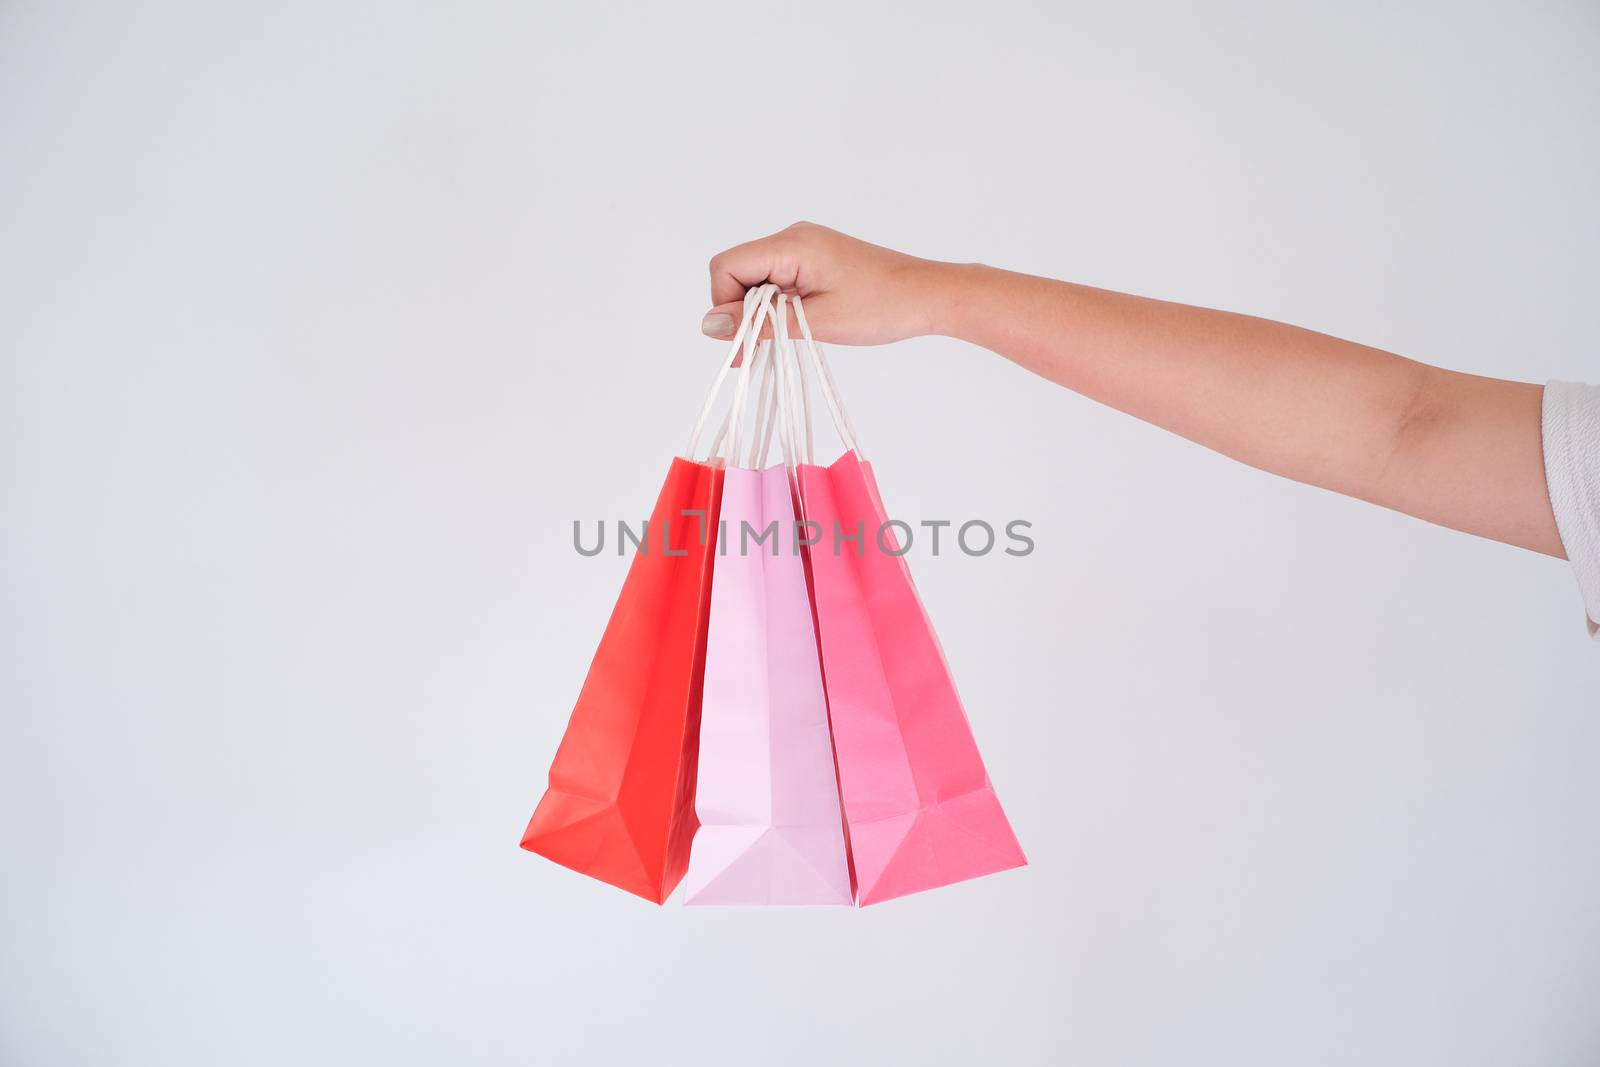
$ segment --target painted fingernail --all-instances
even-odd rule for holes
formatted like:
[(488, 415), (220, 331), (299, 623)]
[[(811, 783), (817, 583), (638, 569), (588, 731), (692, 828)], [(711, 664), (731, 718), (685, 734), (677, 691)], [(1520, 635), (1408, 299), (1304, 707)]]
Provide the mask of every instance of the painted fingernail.
[(731, 316), (725, 313), (712, 313), (705, 316), (702, 322), (702, 332), (708, 336), (719, 337), (730, 335), (734, 328), (734, 322)]

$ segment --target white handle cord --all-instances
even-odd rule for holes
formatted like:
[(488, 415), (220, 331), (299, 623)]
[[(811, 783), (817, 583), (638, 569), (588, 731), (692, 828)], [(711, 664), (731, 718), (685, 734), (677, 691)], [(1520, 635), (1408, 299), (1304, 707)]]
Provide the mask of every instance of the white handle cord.
[[(761, 368), (761, 381), (756, 400), (756, 421), (752, 431), (745, 463), (746, 468), (759, 469), (758, 461), (764, 466), (766, 452), (765, 443), (772, 431), (773, 403), (776, 395), (774, 370), (776, 359), (772, 342), (764, 340), (758, 343), (750, 373), (754, 373), (756, 365)], [(730, 454), (737, 454), (737, 445), (730, 448)]]
[[(819, 379), (819, 387), (828, 406), (837, 431), (846, 448), (856, 453), (859, 458), (864, 459), (853, 427), (838, 396), (838, 390), (821, 348), (814, 340), (804, 312), (801, 297), (797, 294), (792, 299), (795, 314), (806, 348)], [(810, 414), (807, 405), (806, 418), (808, 462), (810, 449)], [(785, 336), (787, 333), (787, 315), (780, 316)], [(802, 400), (806, 399), (804, 382), (802, 377)]]
[[(787, 296), (779, 293), (774, 318), (775, 345), (783, 351), (788, 372), (785, 382), (793, 392), (786, 396), (786, 426), (788, 433), (786, 459), (794, 464), (813, 462), (813, 441), (809, 395), (797, 351), (788, 331)], [(797, 431), (797, 427), (804, 427), (803, 443)], [(797, 398), (799, 403), (799, 412), (793, 407)]]
[(780, 459), (787, 454), (784, 435), (786, 428), (781, 418), (781, 406), (784, 395), (784, 375), (783, 354), (775, 341), (769, 343), (769, 361), (765, 368), (764, 387), (770, 384), (771, 388), (763, 391), (764, 419), (762, 427), (752, 444), (752, 465), (757, 469), (765, 469), (768, 463), (768, 454), (774, 437), (779, 441)]
[[(747, 323), (742, 320), (733, 345), (707, 400), (707, 405), (713, 405), (722, 380), (730, 370), (734, 370), (737, 380), (733, 398), (708, 451), (706, 462), (711, 465), (720, 462), (725, 466), (737, 462), (737, 440), (744, 409), (750, 376), (753, 372), (759, 336), (764, 322), (771, 310), (771, 301), (778, 288), (773, 285), (765, 285), (746, 293), (747, 304), (753, 304), (753, 311)], [(740, 351), (744, 354), (736, 370), (731, 365), (733, 354)], [(703, 408), (702, 422), (707, 411)], [(696, 437), (701, 430), (697, 425)]]
[(787, 336), (787, 311), (785, 307), (786, 297), (779, 295), (775, 315), (775, 339), (772, 346), (772, 370), (775, 389), (770, 401), (772, 417), (761, 445), (761, 462), (764, 467), (772, 430), (776, 428), (784, 465), (792, 474), (803, 458), (799, 453), (796, 432), (797, 417), (794, 408), (795, 375), (799, 367), (797, 351)]
[[(693, 428), (684, 456), (692, 461), (698, 449), (700, 437), (725, 381), (741, 351), (744, 355), (743, 366), (748, 368), (754, 355), (756, 340), (759, 336), (762, 323), (769, 313), (778, 287), (769, 283), (749, 290), (745, 294), (741, 321)], [(743, 405), (748, 375), (741, 373), (734, 403), (711, 448), (713, 456), (725, 435), (730, 439), (737, 430), (739, 408)]]
[[(775, 399), (780, 413), (778, 442), (784, 456), (784, 466), (793, 467), (811, 462), (811, 407), (806, 398), (805, 380), (798, 352), (789, 337), (789, 312), (786, 294), (778, 293), (778, 305), (773, 310), (773, 351), (777, 356), (779, 394)], [(805, 437), (800, 437), (800, 427), (805, 427)]]
[[(757, 446), (763, 433), (762, 426), (771, 391), (771, 341), (757, 341), (753, 356), (747, 357), (736, 372), (741, 375), (740, 387), (736, 392), (742, 394), (751, 378), (760, 368), (762, 375), (756, 406), (757, 422), (747, 452), (745, 467), (753, 466)], [(738, 438), (744, 419), (744, 397), (738, 396), (734, 401), (708, 447), (708, 463), (720, 458), (728, 468), (738, 464), (741, 448)], [(734, 419), (735, 405), (740, 413), (738, 420)], [(758, 333), (759, 326), (751, 330), (752, 337)]]
[(782, 348), (775, 342), (764, 342), (770, 357), (764, 368), (762, 393), (759, 403), (762, 409), (762, 422), (752, 441), (751, 467), (760, 470), (765, 470), (772, 439), (776, 432), (784, 465), (793, 467), (788, 440), (788, 426), (783, 406), (785, 402), (785, 363), (788, 357)]
[(745, 414), (749, 385), (756, 371), (761, 347), (758, 341), (764, 321), (768, 318), (772, 309), (772, 299), (776, 292), (776, 286), (770, 286), (759, 302), (759, 306), (746, 337), (741, 372), (730, 412), (731, 426), (729, 430), (727, 461), (730, 465), (737, 462), (738, 454), (739, 434)]

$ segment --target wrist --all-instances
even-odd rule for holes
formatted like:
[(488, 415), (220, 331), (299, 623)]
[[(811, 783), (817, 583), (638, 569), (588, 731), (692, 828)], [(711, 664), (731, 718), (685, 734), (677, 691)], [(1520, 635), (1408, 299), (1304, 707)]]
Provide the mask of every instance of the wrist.
[(924, 284), (920, 285), (924, 334), (966, 339), (971, 327), (970, 318), (981, 302), (974, 295), (990, 268), (978, 263), (958, 263), (926, 261)]

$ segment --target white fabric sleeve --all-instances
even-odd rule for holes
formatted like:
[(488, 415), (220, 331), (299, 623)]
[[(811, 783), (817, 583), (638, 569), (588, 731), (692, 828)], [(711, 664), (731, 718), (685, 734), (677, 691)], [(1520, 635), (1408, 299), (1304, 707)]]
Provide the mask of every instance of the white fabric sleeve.
[(1542, 430), (1546, 480), (1560, 538), (1576, 576), (1589, 621), (1589, 632), (1600, 641), (1600, 558), (1600, 386), (1553, 381), (1544, 388), (1542, 410)]

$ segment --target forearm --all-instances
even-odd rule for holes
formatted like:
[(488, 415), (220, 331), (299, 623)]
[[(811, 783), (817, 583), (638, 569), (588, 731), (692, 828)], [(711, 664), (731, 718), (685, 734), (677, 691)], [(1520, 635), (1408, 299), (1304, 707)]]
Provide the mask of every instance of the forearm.
[(1270, 320), (1164, 302), (976, 266), (940, 264), (932, 267), (930, 329), (980, 345), (1066, 387), (1258, 468), (1386, 506), (1438, 523), (1559, 556), (1561, 548), (1545, 492), (1539, 430), (1540, 387), (1449, 372), (1368, 347)]
[(1055, 382), (1258, 468), (1373, 502), (1450, 527), (1555, 555), (1563, 553), (1544, 482), (1540, 387), (1449, 372), (1368, 347), (1276, 322), (1116, 293), (973, 265), (946, 264), (911, 257), (806, 222), (725, 251), (711, 260), (712, 308), (701, 325), (710, 336), (731, 337), (748, 287), (766, 280), (802, 294), (821, 340), (872, 346), (924, 333), (943, 333), (983, 346)]

